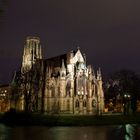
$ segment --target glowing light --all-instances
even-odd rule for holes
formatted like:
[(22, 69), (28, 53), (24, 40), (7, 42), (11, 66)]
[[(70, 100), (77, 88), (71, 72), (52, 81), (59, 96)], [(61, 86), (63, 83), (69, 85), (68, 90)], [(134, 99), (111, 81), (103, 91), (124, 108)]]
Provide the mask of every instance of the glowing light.
[(80, 91), (78, 91), (78, 95), (80, 95)]
[(124, 96), (125, 97), (127, 97), (126, 93)]
[(132, 96), (128, 95), (128, 99), (129, 98)]

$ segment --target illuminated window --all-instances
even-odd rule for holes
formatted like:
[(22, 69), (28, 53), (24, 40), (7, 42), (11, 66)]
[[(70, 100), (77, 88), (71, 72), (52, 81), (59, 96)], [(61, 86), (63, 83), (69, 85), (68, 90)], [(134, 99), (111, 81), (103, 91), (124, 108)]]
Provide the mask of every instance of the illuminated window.
[(57, 104), (57, 108), (60, 109), (60, 104), (58, 100)]
[(69, 79), (66, 86), (66, 92), (69, 97), (70, 95), (70, 93), (71, 83)]
[(63, 78), (65, 75), (63, 71), (62, 76)]
[(92, 107), (96, 107), (96, 100), (94, 98), (92, 101)]
[(86, 107), (86, 100), (84, 100), (83, 103), (83, 107)]
[(80, 95), (80, 91), (78, 91), (78, 95)]
[(70, 102), (71, 101), (67, 100), (67, 109), (69, 112), (70, 108)]
[(76, 100), (75, 107), (78, 108), (79, 106), (79, 102), (80, 101)]
[(52, 97), (55, 97), (55, 87), (52, 87)]

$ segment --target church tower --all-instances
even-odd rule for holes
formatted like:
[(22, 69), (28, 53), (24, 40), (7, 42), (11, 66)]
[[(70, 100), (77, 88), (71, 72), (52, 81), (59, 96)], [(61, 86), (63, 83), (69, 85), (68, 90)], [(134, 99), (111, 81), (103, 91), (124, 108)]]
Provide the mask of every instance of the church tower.
[(21, 72), (24, 73), (29, 72), (27, 71), (31, 70), (32, 67), (35, 63), (37, 58), (38, 59), (42, 59), (42, 52), (40, 42), (40, 38), (36, 37), (27, 37), (25, 45), (23, 54), (23, 58)]

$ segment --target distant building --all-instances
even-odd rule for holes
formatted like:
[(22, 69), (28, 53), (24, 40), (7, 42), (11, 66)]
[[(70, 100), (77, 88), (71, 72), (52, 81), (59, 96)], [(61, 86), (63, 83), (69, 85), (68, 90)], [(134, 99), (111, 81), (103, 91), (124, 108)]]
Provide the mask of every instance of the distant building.
[(47, 59), (44, 59), (42, 55), (42, 51), (40, 43), (40, 39), (36, 37), (27, 37), (24, 49), (23, 55), (23, 59), (21, 69), (15, 76), (14, 79), (19, 97), (14, 104), (16, 109), (25, 111), (34, 112), (43, 112), (49, 114), (61, 113), (62, 114), (101, 114), (104, 109), (104, 95), (102, 87), (102, 77), (100, 68), (95, 74), (91, 65), (86, 65), (86, 55), (81, 53), (79, 48), (75, 51), (68, 52), (68, 53)]
[(10, 85), (0, 85), (0, 112), (5, 112), (9, 110), (10, 108), (10, 99), (11, 89)]

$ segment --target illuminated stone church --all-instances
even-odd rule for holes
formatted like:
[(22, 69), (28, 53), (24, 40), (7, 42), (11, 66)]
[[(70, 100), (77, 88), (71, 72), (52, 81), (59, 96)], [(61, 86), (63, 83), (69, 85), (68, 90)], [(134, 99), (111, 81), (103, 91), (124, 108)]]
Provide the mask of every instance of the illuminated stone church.
[(18, 100), (14, 101), (15, 106), (16, 110), (24, 111), (37, 112), (42, 112), (48, 114), (80, 114), (84, 115), (93, 114), (101, 114), (104, 110), (104, 95), (102, 85), (102, 77), (100, 68), (95, 73), (91, 65), (86, 65), (86, 58), (85, 54), (82, 54), (79, 48), (75, 51), (71, 51), (65, 54), (50, 58), (44, 59), (42, 55), (42, 51), (40, 43), (40, 39), (37, 37), (27, 37), (24, 49), (21, 70), (15, 74), (14, 80), (18, 78)]

